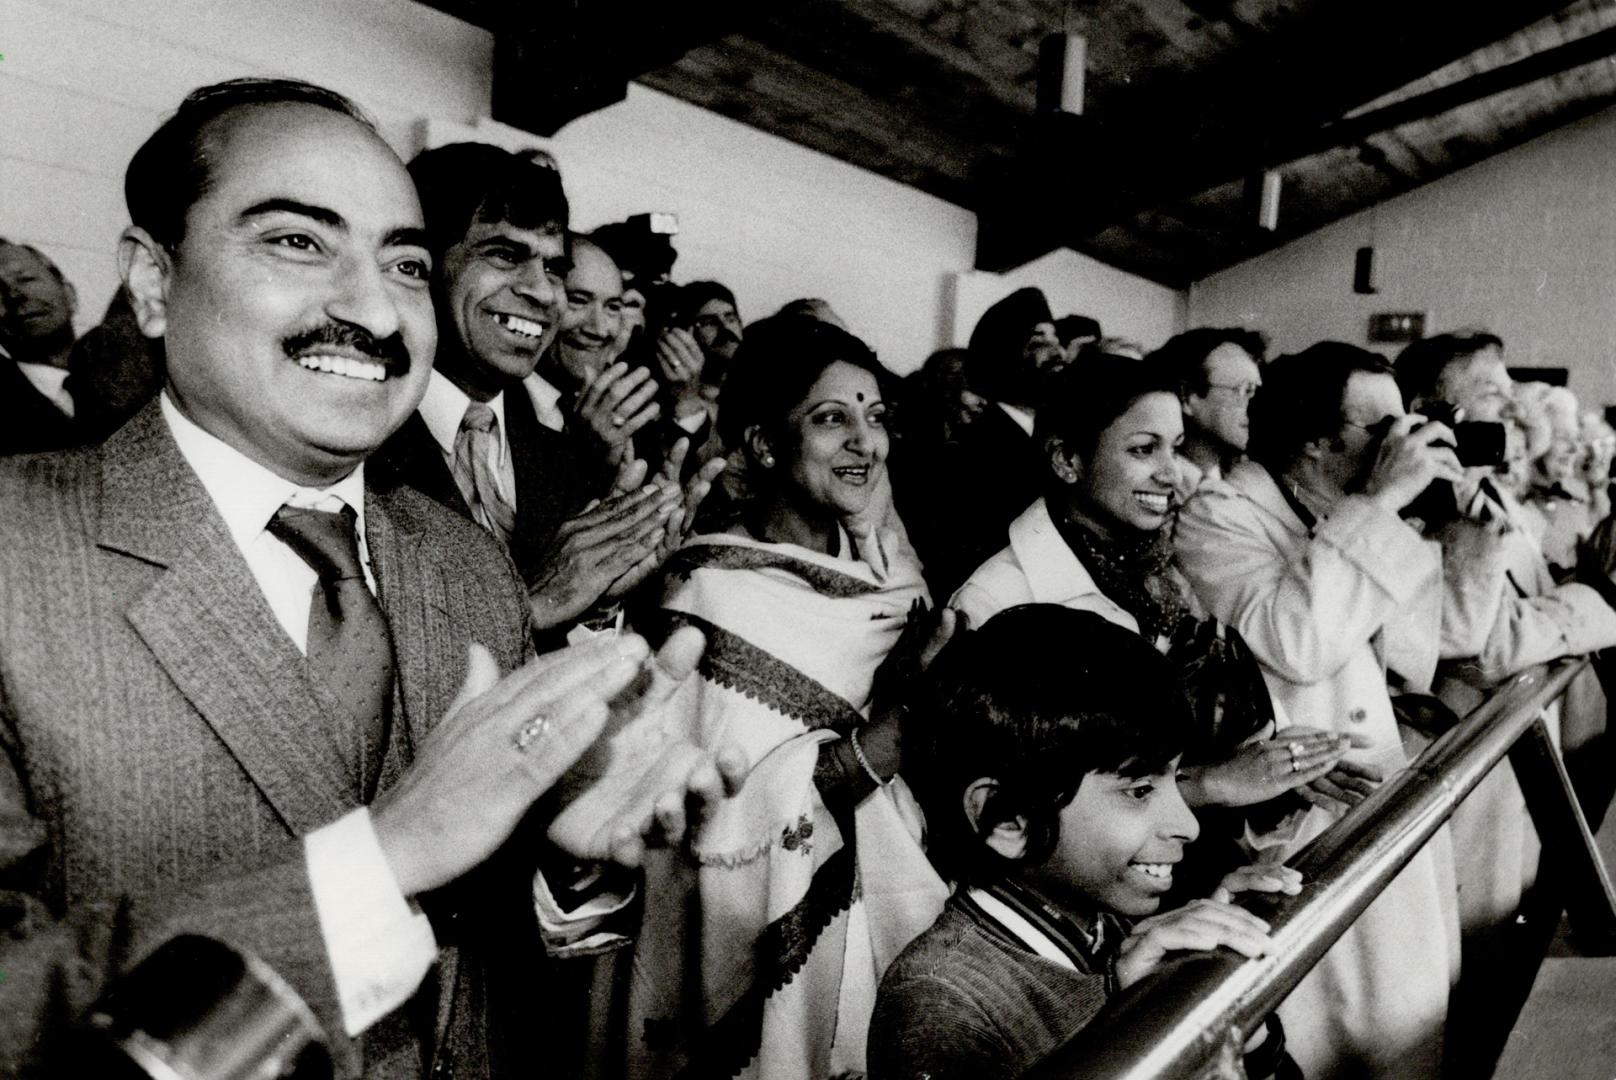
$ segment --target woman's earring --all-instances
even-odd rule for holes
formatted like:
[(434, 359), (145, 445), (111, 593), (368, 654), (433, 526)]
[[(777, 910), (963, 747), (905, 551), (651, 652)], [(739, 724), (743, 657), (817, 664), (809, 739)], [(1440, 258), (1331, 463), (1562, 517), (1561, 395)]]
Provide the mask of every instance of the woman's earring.
[(774, 466), (775, 462), (773, 455), (768, 453), (764, 453), (759, 457), (759, 462), (762, 467), (771, 468)]

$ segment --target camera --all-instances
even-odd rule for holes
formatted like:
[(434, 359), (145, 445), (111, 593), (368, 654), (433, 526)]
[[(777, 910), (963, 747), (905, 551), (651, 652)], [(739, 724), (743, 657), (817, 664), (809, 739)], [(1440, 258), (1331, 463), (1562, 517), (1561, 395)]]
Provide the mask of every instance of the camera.
[(1480, 421), (1461, 421), (1457, 419), (1457, 409), (1445, 402), (1432, 402), (1422, 406), (1419, 414), (1429, 422), (1443, 423), (1453, 431), (1456, 440), (1451, 445), (1460, 464), (1466, 468), (1483, 466), (1496, 469), (1504, 465), (1506, 454), (1506, 427), (1500, 423)]
[[(1475, 421), (1458, 421), (1455, 407), (1443, 402), (1432, 402), (1423, 405), (1417, 414), (1423, 420), (1414, 430), (1432, 422), (1445, 424), (1454, 434), (1454, 441), (1433, 444), (1452, 448), (1461, 466), (1500, 469), (1505, 462), (1506, 430), (1504, 424)], [(1401, 517), (1420, 521), (1427, 533), (1433, 532), (1460, 517), (1454, 485), (1445, 480), (1436, 480), (1402, 510)], [(1366, 482), (1379, 456), (1379, 447), (1396, 419), (1389, 415), (1367, 429), (1372, 437), (1358, 486)]]

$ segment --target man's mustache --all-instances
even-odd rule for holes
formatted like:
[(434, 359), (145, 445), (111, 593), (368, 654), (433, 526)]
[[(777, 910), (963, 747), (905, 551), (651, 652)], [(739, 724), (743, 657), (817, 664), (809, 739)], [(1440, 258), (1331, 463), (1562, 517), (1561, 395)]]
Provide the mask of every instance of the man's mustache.
[(355, 352), (383, 364), (389, 376), (405, 374), (410, 370), (412, 359), (401, 334), (396, 332), (380, 340), (362, 327), (351, 324), (333, 321), (287, 337), (283, 342), (283, 349), (288, 358), (295, 359), (311, 353), (323, 351), (334, 347)]

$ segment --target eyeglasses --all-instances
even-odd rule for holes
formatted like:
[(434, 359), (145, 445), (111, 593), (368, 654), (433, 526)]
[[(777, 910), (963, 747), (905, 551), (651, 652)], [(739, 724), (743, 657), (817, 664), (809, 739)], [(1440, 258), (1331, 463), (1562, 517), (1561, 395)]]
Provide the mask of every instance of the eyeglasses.
[(1237, 398), (1248, 402), (1253, 399), (1261, 387), (1262, 383), (1250, 382), (1234, 384), (1209, 383), (1209, 388), (1221, 389), (1232, 392)]

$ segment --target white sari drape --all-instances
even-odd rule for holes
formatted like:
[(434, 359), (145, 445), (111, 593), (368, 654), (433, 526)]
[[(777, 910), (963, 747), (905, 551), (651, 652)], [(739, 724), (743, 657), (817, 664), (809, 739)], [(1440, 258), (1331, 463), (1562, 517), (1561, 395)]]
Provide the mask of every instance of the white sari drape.
[(695, 625), (708, 635), (708, 649), (700, 669), (670, 704), (704, 745), (739, 744), (754, 763), (743, 790), (708, 817), (695, 836), (690, 853), (658, 852), (647, 866), (647, 912), (636, 948), (629, 1007), (630, 1076), (723, 1076), (815, 1078), (863, 1072), (868, 1023), (880, 977), (895, 955), (939, 914), (947, 892), (920, 848), (914, 802), (900, 780), (875, 791), (835, 748), (866, 710), (875, 670), (898, 640), (912, 602), (925, 594), (918, 571), (906, 566), (888, 567), (873, 535), (858, 545), (871, 561), (834, 558), (801, 548), (727, 535), (697, 536), (671, 561), (663, 615), (670, 626)]

